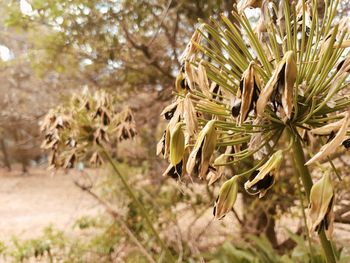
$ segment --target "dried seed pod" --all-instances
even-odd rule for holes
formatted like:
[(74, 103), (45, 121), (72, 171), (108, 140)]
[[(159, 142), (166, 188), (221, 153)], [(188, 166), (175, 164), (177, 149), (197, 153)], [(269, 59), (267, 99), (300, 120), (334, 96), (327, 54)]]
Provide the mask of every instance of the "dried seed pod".
[(289, 120), (291, 118), (293, 106), (293, 90), (297, 75), (297, 66), (294, 59), (294, 53), (292, 52), (287, 52), (285, 56), (286, 60), (285, 65), (284, 79), (285, 83), (282, 84), (284, 84), (282, 100), (282, 105), (285, 113)]
[(263, 89), (260, 94), (258, 99), (256, 108), (258, 116), (262, 117), (266, 106), (272, 97), (273, 102), (274, 100), (274, 105), (282, 104), (285, 113), (288, 118), (292, 117), (291, 116), (293, 104), (293, 88), (296, 78), (297, 72), (296, 65), (294, 59), (294, 55), (293, 51), (289, 51), (285, 53), (283, 58), (277, 66), (272, 76)]
[(186, 169), (189, 175), (198, 174), (200, 178), (204, 178), (208, 171), (210, 158), (214, 151), (216, 144), (216, 139), (215, 120), (210, 120), (201, 131), (198, 136), (197, 140), (193, 149), (189, 157), (187, 164)]
[(186, 130), (189, 136), (193, 136), (197, 130), (198, 128), (198, 124), (195, 107), (194, 107), (192, 102), (190, 98), (190, 94), (188, 94), (185, 98), (183, 102), (184, 111), (183, 115), (184, 119), (184, 123), (186, 124)]
[(254, 68), (255, 62), (251, 62), (248, 67), (246, 71), (243, 74), (241, 82), (242, 90), (241, 105), (240, 109), (239, 120), (238, 118), (239, 125), (242, 125), (245, 120), (246, 119), (251, 108), (251, 105), (255, 86), (254, 75)]
[(311, 133), (317, 135), (328, 135), (332, 133), (333, 132), (337, 132), (339, 130), (343, 123), (343, 120), (339, 120), (339, 121), (331, 123), (328, 124), (321, 127), (310, 130)]
[(213, 212), (215, 219), (222, 219), (227, 213), (231, 211), (236, 200), (238, 191), (238, 178), (236, 177), (232, 177), (231, 179), (226, 181), (221, 187), (217, 198), (214, 207)]
[(63, 168), (73, 168), (76, 161), (76, 154), (74, 153), (72, 153), (66, 160), (63, 166)]
[(69, 147), (75, 148), (77, 145), (77, 143), (75, 139), (70, 137), (69, 137), (67, 141), (65, 143), (66, 146), (71, 146)]
[(203, 93), (205, 95), (209, 97), (210, 96), (209, 87), (209, 83), (208, 78), (206, 72), (205, 66), (203, 65), (204, 63), (205, 62), (201, 61), (198, 66), (197, 75), (198, 73), (198, 83), (199, 87)]
[(273, 154), (267, 162), (256, 171), (255, 170), (249, 179), (244, 185), (247, 192), (252, 195), (259, 194), (259, 198), (262, 198), (266, 194), (267, 190), (272, 187), (276, 179), (278, 170), (283, 159), (283, 155), (281, 149)]
[(164, 158), (164, 159), (168, 158), (169, 154), (170, 144), (170, 135), (169, 124), (164, 131), (162, 138), (160, 140), (157, 145), (157, 154), (158, 156), (161, 152), (163, 154)]
[(190, 90), (194, 90), (194, 85), (195, 79), (193, 66), (187, 61), (185, 61), (184, 67), (185, 77), (188, 84)]
[(327, 239), (331, 239), (333, 228), (334, 214), (333, 210), (334, 200), (334, 192), (332, 183), (331, 178), (329, 174), (325, 174), (321, 179), (312, 186), (310, 193), (310, 205), (309, 216), (311, 223), (310, 228), (310, 232), (319, 231), (322, 229), (324, 229), (326, 233)]
[(166, 129), (163, 133), (162, 137), (161, 138), (157, 144), (156, 150), (156, 154), (157, 156), (161, 154), (161, 152), (164, 156), (165, 152), (165, 148), (166, 144), (165, 145), (166, 139)]
[(177, 123), (174, 128), (171, 132), (170, 141), (170, 163), (174, 166), (176, 166), (182, 159), (184, 154), (185, 148), (185, 138), (184, 134), (182, 130), (183, 123)]
[(305, 163), (305, 165), (309, 165), (326, 157), (336, 151), (337, 147), (344, 141), (349, 124), (350, 123), (349, 112), (347, 112), (342, 120), (342, 125), (334, 138), (329, 142), (323, 146), (322, 147), (319, 152), (312, 157), (309, 161)]
[(99, 153), (98, 152), (94, 152), (91, 157), (89, 161), (92, 165), (97, 166), (101, 166), (104, 162)]

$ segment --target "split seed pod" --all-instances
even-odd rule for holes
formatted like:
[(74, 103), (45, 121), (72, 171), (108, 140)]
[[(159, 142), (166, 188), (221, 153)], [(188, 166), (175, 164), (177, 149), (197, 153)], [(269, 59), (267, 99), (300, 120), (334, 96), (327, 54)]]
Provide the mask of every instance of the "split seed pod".
[(172, 116), (173, 117), (178, 105), (179, 101), (180, 100), (176, 100), (176, 101), (169, 105), (165, 107), (163, 111), (162, 111), (160, 115), (161, 115), (162, 117), (163, 115), (166, 120), (171, 120)]
[(198, 73), (198, 83), (199, 87), (203, 93), (204, 94), (208, 96), (209, 96), (210, 92), (209, 91), (209, 83), (208, 78), (206, 72), (205, 66), (203, 65), (204, 63), (205, 62), (201, 61), (198, 66), (197, 75)]
[(242, 125), (245, 120), (246, 119), (251, 108), (251, 105), (254, 91), (255, 87), (254, 74), (254, 68), (255, 62), (251, 62), (248, 67), (246, 71), (243, 74), (241, 82), (242, 90), (242, 97), (240, 110), (239, 121), (238, 119), (239, 125)]
[(184, 111), (183, 115), (185, 124), (186, 124), (186, 130), (189, 136), (193, 136), (197, 130), (198, 128), (198, 124), (195, 107), (194, 106), (190, 98), (190, 94), (188, 94), (185, 98), (183, 103)]
[(337, 147), (342, 144), (346, 136), (346, 133), (350, 122), (349, 113), (348, 111), (342, 120), (342, 125), (334, 138), (329, 142), (323, 146), (322, 147), (319, 152), (315, 155), (309, 161), (305, 163), (305, 165), (309, 165), (326, 157), (336, 151)]
[(238, 177), (234, 176), (223, 184), (220, 189), (219, 194), (216, 200), (214, 207), (213, 212), (215, 219), (222, 219), (227, 213), (231, 211), (234, 205), (237, 198), (238, 188)]
[(323, 227), (326, 233), (327, 239), (330, 239), (332, 235), (333, 230), (334, 212), (333, 214), (334, 196), (334, 192), (332, 183), (331, 178), (329, 174), (325, 174), (319, 181), (315, 183), (311, 189), (310, 194), (310, 204), (309, 217), (311, 221), (310, 232), (320, 231)]
[(178, 93), (182, 93), (180, 94), (186, 93), (189, 88), (188, 84), (187, 83), (187, 79), (186, 81), (185, 75), (181, 70), (178, 74), (175, 81), (175, 88)]
[(286, 115), (290, 120), (291, 118), (293, 106), (293, 90), (297, 75), (297, 66), (293, 56), (294, 56), (294, 52), (287, 52), (285, 57), (286, 57), (285, 67), (284, 78), (284, 82), (285, 80), (282, 99), (282, 105)]
[(293, 92), (294, 84), (296, 80), (297, 72), (297, 68), (296, 64), (294, 60), (294, 51), (289, 51), (285, 53), (283, 58), (278, 65), (269, 81), (267, 83), (262, 91), (259, 96), (256, 107), (258, 116), (262, 116), (264, 112), (266, 106), (272, 97), (273, 93), (280, 93), (281, 101), (277, 101), (273, 98), (276, 101), (273, 101), (275, 105), (281, 104), (286, 115), (290, 120), (291, 116), (293, 107)]
[(170, 141), (170, 163), (174, 166), (176, 166), (182, 159), (184, 154), (185, 146), (185, 138), (184, 134), (182, 130), (183, 123), (177, 123), (174, 128), (171, 132)]
[(267, 190), (271, 188), (275, 181), (279, 167), (282, 162), (283, 158), (282, 151), (280, 150), (273, 154), (267, 162), (256, 171), (252, 175), (249, 179), (244, 185), (247, 192), (252, 195), (259, 194), (259, 198), (262, 198), (266, 194)]
[(168, 125), (164, 132), (162, 137), (158, 143), (157, 146), (157, 150), (156, 154), (159, 155), (160, 155), (161, 152), (166, 160), (169, 154), (170, 142), (170, 136), (169, 125)]
[(209, 167), (209, 162), (212, 155), (215, 149), (217, 137), (215, 127), (215, 120), (210, 120), (201, 131), (198, 136), (197, 140), (193, 149), (189, 157), (187, 164), (186, 169), (189, 175), (198, 174), (200, 178), (204, 178), (208, 171)]
[(331, 123), (328, 124), (321, 127), (310, 130), (310, 132), (316, 135), (328, 135), (332, 133), (333, 132), (337, 132), (339, 130), (343, 123), (343, 120), (339, 120), (339, 121)]

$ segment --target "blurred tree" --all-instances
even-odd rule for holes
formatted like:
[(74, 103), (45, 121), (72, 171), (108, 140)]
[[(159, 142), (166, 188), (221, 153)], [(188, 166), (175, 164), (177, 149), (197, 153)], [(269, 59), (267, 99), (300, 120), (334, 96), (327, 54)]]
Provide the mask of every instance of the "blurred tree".
[[(231, 10), (234, 0), (208, 1), (136, 1), (116, 0), (104, 1), (100, 0), (48, 1), (7, 0), (2, 2), (1, 8), (6, 14), (6, 27), (2, 37), (14, 54), (13, 61), (3, 66), (9, 70), (19, 69), (19, 62), (31, 80), (24, 81), (32, 88), (37, 87), (30, 97), (34, 98), (39, 111), (25, 100), (26, 107), (32, 109), (36, 116), (49, 108), (45, 106), (64, 96), (69, 96), (70, 92), (86, 85), (92, 88), (106, 88), (115, 90), (122, 102), (129, 101), (135, 112), (138, 125), (144, 131), (143, 144), (147, 150), (143, 157), (138, 155), (141, 161), (155, 159), (156, 128), (159, 122), (159, 113), (165, 101), (169, 100), (176, 73), (180, 68), (179, 57), (193, 32), (198, 18), (206, 19), (225, 10)], [(46, 99), (38, 101), (38, 91)], [(17, 87), (22, 95), (27, 94)], [(18, 81), (18, 76), (11, 79)], [(4, 72), (6, 79), (9, 74)]]

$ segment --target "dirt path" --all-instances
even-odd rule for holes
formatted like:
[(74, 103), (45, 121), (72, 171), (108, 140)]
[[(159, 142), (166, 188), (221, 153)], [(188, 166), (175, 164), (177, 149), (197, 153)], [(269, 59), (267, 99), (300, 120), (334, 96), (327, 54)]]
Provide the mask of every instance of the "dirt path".
[(0, 170), (0, 240), (5, 241), (9, 241), (14, 235), (20, 238), (33, 238), (42, 233), (42, 229), (51, 224), (53, 224), (58, 229), (71, 232), (74, 223), (80, 216), (97, 214), (101, 208), (96, 201), (75, 186), (72, 178), (78, 174), (71, 174), (58, 173), (53, 175), (44, 168), (31, 168), (29, 176), (22, 176), (19, 169), (9, 172), (3, 169)]

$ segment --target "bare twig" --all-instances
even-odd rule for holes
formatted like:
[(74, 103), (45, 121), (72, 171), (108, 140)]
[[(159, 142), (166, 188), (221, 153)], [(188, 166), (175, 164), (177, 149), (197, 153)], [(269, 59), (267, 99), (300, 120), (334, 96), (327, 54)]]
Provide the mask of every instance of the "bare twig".
[(108, 213), (115, 218), (121, 226), (122, 228), (130, 238), (140, 250), (141, 253), (147, 258), (149, 262), (154, 263), (155, 263), (155, 261), (147, 251), (145, 247), (139, 242), (137, 238), (130, 229), (125, 222), (121, 217), (121, 214), (108, 203), (104, 200), (102, 199), (95, 193), (91, 190), (91, 187), (87, 187), (83, 185), (76, 181), (74, 181), (75, 185), (87, 193), (100, 203), (102, 205), (103, 205)]

